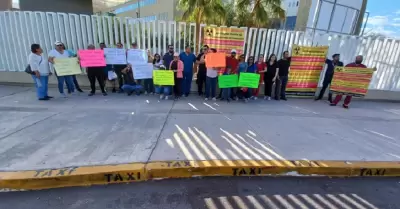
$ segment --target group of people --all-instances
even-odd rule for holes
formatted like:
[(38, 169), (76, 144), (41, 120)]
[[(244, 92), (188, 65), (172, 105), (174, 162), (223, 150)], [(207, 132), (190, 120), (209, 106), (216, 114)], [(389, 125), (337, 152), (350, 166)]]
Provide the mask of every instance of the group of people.
[[(266, 62), (264, 60), (264, 55), (260, 55), (257, 60), (252, 55), (246, 60), (244, 54), (237, 56), (237, 50), (232, 50), (230, 56), (226, 56), (226, 67), (220, 68), (207, 68), (206, 63), (206, 57), (208, 53), (217, 53), (216, 49), (210, 48), (205, 44), (201, 50), (201, 53), (196, 56), (192, 53), (190, 46), (186, 47), (184, 52), (180, 53), (175, 52), (173, 45), (168, 45), (168, 52), (162, 56), (157, 53), (153, 55), (148, 51), (148, 61), (153, 64), (153, 70), (170, 70), (174, 72), (174, 86), (164, 86), (154, 85), (152, 78), (139, 80), (134, 78), (133, 69), (131, 64), (123, 65), (108, 65), (104, 67), (87, 67), (86, 72), (90, 82), (91, 90), (88, 96), (93, 96), (96, 90), (95, 83), (97, 79), (102, 95), (107, 96), (106, 86), (107, 81), (112, 87), (112, 92), (117, 92), (116, 82), (118, 85), (118, 92), (130, 95), (134, 94), (139, 95), (144, 92), (144, 94), (159, 94), (161, 99), (168, 99), (173, 92), (174, 99), (180, 99), (180, 97), (188, 97), (190, 93), (193, 76), (195, 72), (199, 96), (204, 96), (205, 100), (215, 100), (219, 99), (228, 101), (235, 100), (242, 100), (246, 102), (252, 99), (255, 100), (259, 97), (259, 88), (252, 89), (239, 87), (235, 88), (224, 88), (220, 90), (218, 98), (216, 92), (219, 75), (229, 75), (236, 74), (240, 77), (240, 73), (256, 73), (260, 74), (260, 85), (264, 82), (264, 100), (271, 100), (273, 85), (275, 84), (274, 100), (287, 100), (285, 92), (288, 78), (291, 61), (288, 51), (283, 52), (282, 57), (279, 61), (275, 54), (271, 54)], [(64, 90), (64, 84), (65, 82), (69, 93), (73, 93), (77, 88), (77, 91), (83, 92), (80, 88), (75, 76), (57, 76), (56, 71), (49, 69), (53, 68), (54, 59), (59, 58), (77, 57), (76, 53), (66, 49), (65, 45), (61, 42), (57, 41), (55, 44), (55, 49), (51, 50), (47, 59), (42, 56), (42, 50), (39, 44), (32, 44), (29, 58), (29, 64), (33, 72), (32, 77), (35, 83), (37, 90), (37, 96), (39, 100), (48, 100), (52, 98), (48, 93), (48, 78), (54, 72), (57, 77), (59, 91), (62, 97), (66, 97)], [(323, 82), (323, 86), (316, 100), (321, 100), (333, 77), (334, 67), (344, 65), (339, 61), (340, 55), (335, 53), (332, 60), (326, 59), (327, 69)], [(362, 56), (357, 56), (356, 62), (346, 65), (348, 67), (366, 67), (362, 64)], [(335, 99), (329, 93), (329, 100), (332, 106), (336, 105), (341, 99), (341, 95), (337, 95)], [(347, 95), (343, 107), (348, 108), (351, 98)], [(100, 43), (100, 50), (106, 48), (105, 43)], [(95, 46), (90, 44), (87, 50), (94, 50)], [(137, 49), (137, 43), (131, 45), (132, 49)], [(118, 43), (117, 48), (124, 48), (123, 44)], [(116, 74), (115, 78), (109, 75)]]

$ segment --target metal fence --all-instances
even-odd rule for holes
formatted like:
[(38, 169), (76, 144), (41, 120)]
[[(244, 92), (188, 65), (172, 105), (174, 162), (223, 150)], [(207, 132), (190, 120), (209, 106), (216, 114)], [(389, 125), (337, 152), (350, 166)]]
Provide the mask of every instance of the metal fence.
[[(178, 51), (182, 51), (185, 45), (191, 45), (196, 52), (201, 46), (203, 23), (197, 31), (196, 24), (192, 23), (169, 21), (148, 21), (106, 16), (67, 14), (63, 13), (18, 11), (0, 12), (0, 67), (0, 71), (23, 71), (26, 65), (31, 43), (39, 43), (46, 53), (54, 47), (53, 44), (56, 40), (64, 42), (68, 48), (75, 50), (86, 48), (88, 44), (92, 43), (98, 46), (100, 42), (104, 42), (108, 46), (113, 47), (118, 42), (124, 43), (125, 47), (129, 47), (135, 41), (141, 49), (149, 49), (154, 53), (161, 53), (166, 52), (168, 44), (173, 44)], [(244, 49), (247, 56), (257, 56), (261, 54), (267, 57), (272, 53), (277, 54), (279, 59), (283, 51), (287, 50), (291, 51), (293, 43), (306, 46), (329, 45), (328, 58), (335, 53), (340, 53), (342, 61), (346, 64), (352, 62), (356, 55), (365, 55), (364, 63), (371, 68), (377, 66), (378, 70), (374, 75), (369, 89), (400, 91), (400, 40), (390, 39), (378, 39), (354, 36), (349, 36), (325, 33), (319, 33), (313, 34), (300, 31), (291, 31), (261, 28), (252, 28), (242, 27), (246, 32)], [(199, 32), (197, 37), (195, 31)]]

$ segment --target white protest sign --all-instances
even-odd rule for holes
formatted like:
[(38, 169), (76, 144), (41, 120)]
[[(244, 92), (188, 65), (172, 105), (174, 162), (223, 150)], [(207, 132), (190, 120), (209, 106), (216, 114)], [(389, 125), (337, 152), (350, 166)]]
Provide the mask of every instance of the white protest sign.
[(110, 64), (121, 65), (127, 64), (126, 51), (125, 49), (111, 48), (104, 48), (104, 53), (106, 57), (106, 64)]
[(132, 64), (136, 64), (147, 63), (148, 62), (148, 58), (147, 53), (145, 50), (137, 49), (129, 49), (128, 52), (127, 59), (128, 63), (134, 65)]
[(153, 74), (153, 67), (152, 63), (144, 63), (142, 64), (136, 64), (132, 65), (132, 69), (134, 77), (134, 79), (145, 79), (152, 78)]

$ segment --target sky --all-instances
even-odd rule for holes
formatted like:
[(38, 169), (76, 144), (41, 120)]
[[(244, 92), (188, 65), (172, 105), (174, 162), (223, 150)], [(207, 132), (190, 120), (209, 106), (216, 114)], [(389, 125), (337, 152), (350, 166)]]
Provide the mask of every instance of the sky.
[(370, 14), (365, 31), (365, 33), (379, 33), (386, 36), (400, 38), (400, 0), (368, 0), (367, 10)]

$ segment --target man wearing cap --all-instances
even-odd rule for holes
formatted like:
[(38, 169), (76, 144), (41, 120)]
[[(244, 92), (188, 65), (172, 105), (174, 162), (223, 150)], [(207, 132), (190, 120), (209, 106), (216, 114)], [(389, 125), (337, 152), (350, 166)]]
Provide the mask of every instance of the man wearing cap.
[[(56, 41), (55, 44), (55, 49), (51, 50), (48, 54), (48, 61), (53, 65), (53, 69), (54, 67), (55, 59), (60, 58), (68, 58), (70, 57), (68, 52), (65, 49), (64, 51), (63, 43), (59, 41)], [(57, 76), (57, 69), (55, 69), (55, 73), (57, 77), (59, 91), (62, 97), (66, 97), (66, 95), (64, 92), (64, 82), (68, 83), (67, 84), (68, 91), (72, 93), (74, 92), (74, 86), (72, 76), (69, 75), (65, 76)]]
[[(230, 56), (227, 56), (226, 59), (226, 70), (225, 68), (223, 72), (219, 73), (221, 74), (227, 75), (231, 74), (235, 74), (239, 64), (239, 60), (236, 58), (237, 52), (234, 48), (233, 50), (232, 48)], [(236, 89), (232, 88), (228, 89), (229, 92), (228, 96), (233, 99), (236, 97), (235, 91), (236, 93)], [(220, 89), (219, 97), (220, 99), (224, 99), (222, 96), (222, 89)]]
[[(319, 91), (319, 96), (314, 100), (320, 100), (322, 99), (327, 88), (330, 85), (333, 78), (334, 70), (336, 66), (343, 66), (343, 63), (339, 61), (340, 59), (340, 54), (335, 54), (332, 56), (332, 60), (328, 59), (326, 59), (325, 63), (327, 64), (327, 68), (325, 74), (323, 82), (323, 86), (320, 92)], [(332, 93), (329, 92), (328, 102), (332, 102)]]
[(184, 66), (183, 78), (182, 83), (182, 92), (185, 97), (186, 97), (189, 95), (191, 87), (191, 85), (193, 77), (193, 69), (194, 65), (196, 62), (196, 57), (191, 51), (190, 45), (185, 47), (185, 52), (182, 52), (179, 56), (180, 60), (183, 62)]

